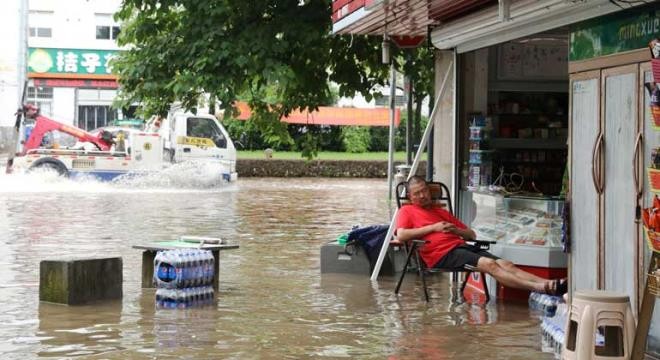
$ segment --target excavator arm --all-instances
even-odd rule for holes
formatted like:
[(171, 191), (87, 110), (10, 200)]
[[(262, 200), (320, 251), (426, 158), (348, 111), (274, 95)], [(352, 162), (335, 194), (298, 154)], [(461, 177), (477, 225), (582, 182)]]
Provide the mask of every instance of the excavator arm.
[(75, 137), (83, 142), (89, 142), (95, 144), (101, 151), (108, 151), (112, 145), (109, 140), (101, 138), (101, 133), (97, 136), (91, 134), (79, 128), (60, 123), (56, 121), (40, 115), (36, 115), (33, 117), (35, 120), (35, 125), (31, 133), (24, 146), (24, 153), (28, 151), (39, 147), (46, 133), (50, 131), (57, 131), (65, 133)]

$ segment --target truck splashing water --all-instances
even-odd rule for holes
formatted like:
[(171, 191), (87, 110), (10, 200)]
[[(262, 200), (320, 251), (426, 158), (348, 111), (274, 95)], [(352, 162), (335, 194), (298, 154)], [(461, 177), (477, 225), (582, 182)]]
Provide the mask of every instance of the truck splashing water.
[[(28, 171), (46, 169), (54, 171), (63, 177), (84, 178), (94, 177), (101, 180), (113, 180), (127, 175), (132, 179), (136, 174), (158, 176), (164, 170), (173, 165), (185, 163), (194, 163), (186, 167), (202, 169), (202, 176), (207, 168), (217, 168), (210, 179), (205, 179), (201, 185), (217, 183), (215, 175), (220, 174), (220, 178), (230, 182), (238, 179), (235, 168), (236, 156), (235, 148), (226, 130), (215, 117), (207, 114), (195, 114), (174, 110), (165, 118), (155, 117), (148, 121), (144, 130), (131, 127), (112, 126), (91, 131), (91, 132), (50, 119), (39, 114), (39, 110), (31, 105), (25, 105), (19, 115), (16, 143), (20, 145), (15, 156), (11, 155), (7, 162), (7, 172)], [(58, 137), (70, 141), (57, 141)]]
[(217, 163), (189, 161), (174, 164), (160, 171), (141, 174), (129, 174), (113, 179), (112, 184), (119, 187), (136, 188), (173, 188), (196, 189), (206, 189), (229, 184), (222, 172), (223, 166)]

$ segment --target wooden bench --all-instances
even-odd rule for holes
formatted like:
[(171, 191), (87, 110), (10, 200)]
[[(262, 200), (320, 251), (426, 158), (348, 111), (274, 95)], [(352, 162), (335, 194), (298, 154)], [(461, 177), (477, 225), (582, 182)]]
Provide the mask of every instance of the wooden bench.
[(164, 241), (145, 244), (134, 245), (132, 248), (144, 250), (142, 256), (142, 288), (154, 288), (153, 279), (154, 261), (157, 251), (189, 248), (194, 249), (210, 250), (214, 258), (214, 275), (213, 285), (216, 292), (218, 288), (219, 261), (220, 251), (225, 250), (238, 249), (240, 245), (234, 244), (199, 244), (182, 241)]

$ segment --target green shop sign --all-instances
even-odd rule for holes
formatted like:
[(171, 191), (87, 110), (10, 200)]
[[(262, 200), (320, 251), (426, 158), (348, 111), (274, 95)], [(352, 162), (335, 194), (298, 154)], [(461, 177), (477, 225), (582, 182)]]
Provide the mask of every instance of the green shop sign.
[(110, 60), (117, 55), (117, 51), (111, 50), (66, 49), (48, 48), (29, 48), (28, 57), (28, 72), (53, 74), (106, 75), (111, 74)]
[(591, 20), (572, 26), (570, 34), (570, 42), (569, 61), (578, 61), (647, 47), (650, 40), (660, 36), (660, 10), (653, 9), (644, 11), (624, 12)]

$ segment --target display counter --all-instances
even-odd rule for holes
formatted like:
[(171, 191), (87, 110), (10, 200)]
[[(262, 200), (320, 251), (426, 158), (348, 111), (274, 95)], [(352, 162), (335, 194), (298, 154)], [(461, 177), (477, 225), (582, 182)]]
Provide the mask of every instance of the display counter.
[(463, 191), (461, 195), (461, 219), (477, 233), (477, 238), (481, 240), (493, 240), (498, 242), (491, 247), (491, 253), (511, 261), (518, 265), (546, 268), (567, 268), (567, 255), (563, 252), (561, 243), (563, 222), (562, 213), (565, 199), (556, 197), (538, 197), (507, 195), (492, 193)]

